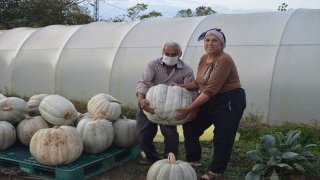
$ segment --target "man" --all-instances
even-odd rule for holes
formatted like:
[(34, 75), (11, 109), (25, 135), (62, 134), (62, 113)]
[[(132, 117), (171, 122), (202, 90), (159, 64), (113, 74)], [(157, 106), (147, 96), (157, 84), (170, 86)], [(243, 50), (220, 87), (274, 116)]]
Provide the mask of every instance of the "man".
[[(153, 140), (157, 133), (157, 129), (158, 124), (151, 122), (146, 116), (143, 111), (144, 110), (150, 113), (154, 113), (154, 109), (149, 106), (149, 102), (145, 98), (148, 89), (159, 84), (164, 84), (168, 85), (173, 82), (183, 84), (195, 81), (193, 70), (188, 65), (180, 59), (182, 54), (181, 47), (178, 43), (170, 41), (164, 44), (162, 51), (162, 57), (153, 60), (149, 62), (143, 72), (140, 80), (137, 84), (137, 95), (138, 99), (136, 132), (140, 145), (146, 156), (147, 157), (139, 161), (139, 164), (149, 165), (160, 159), (157, 153)], [(161, 132), (164, 137), (164, 146), (165, 144), (163, 158), (166, 158), (168, 153), (171, 152), (178, 158), (179, 135), (177, 131), (177, 126), (160, 125)], [(193, 101), (197, 96), (199, 91), (190, 91)], [(194, 119), (194, 112), (187, 121)]]

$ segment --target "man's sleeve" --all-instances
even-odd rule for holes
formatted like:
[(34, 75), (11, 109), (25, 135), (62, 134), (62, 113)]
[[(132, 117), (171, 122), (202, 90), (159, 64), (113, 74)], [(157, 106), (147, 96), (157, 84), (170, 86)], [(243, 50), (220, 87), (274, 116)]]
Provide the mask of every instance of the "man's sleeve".
[(137, 93), (139, 93), (146, 94), (148, 90), (152, 85), (152, 81), (155, 74), (154, 67), (154, 65), (155, 61), (152, 61), (148, 63), (146, 67), (142, 73), (141, 78), (137, 84), (137, 90), (136, 88)]

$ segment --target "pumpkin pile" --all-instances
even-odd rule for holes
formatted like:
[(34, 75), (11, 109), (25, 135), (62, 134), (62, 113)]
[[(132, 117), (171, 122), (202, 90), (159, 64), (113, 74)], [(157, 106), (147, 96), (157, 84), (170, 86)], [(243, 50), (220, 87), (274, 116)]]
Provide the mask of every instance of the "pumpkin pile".
[(80, 157), (82, 153), (97, 154), (106, 150), (113, 144), (119, 147), (130, 147), (136, 145), (138, 141), (135, 133), (136, 121), (125, 118), (119, 119), (121, 112), (121, 102), (110, 95), (101, 93), (92, 97), (87, 104), (87, 108), (88, 112), (82, 114), (78, 112), (72, 102), (65, 98), (59, 95), (38, 94), (30, 97), (28, 101), (15, 97), (6, 97), (0, 93), (0, 152), (9, 149), (18, 139), (24, 146), (29, 146), (31, 155), (39, 162), (45, 165), (54, 166), (72, 163)]

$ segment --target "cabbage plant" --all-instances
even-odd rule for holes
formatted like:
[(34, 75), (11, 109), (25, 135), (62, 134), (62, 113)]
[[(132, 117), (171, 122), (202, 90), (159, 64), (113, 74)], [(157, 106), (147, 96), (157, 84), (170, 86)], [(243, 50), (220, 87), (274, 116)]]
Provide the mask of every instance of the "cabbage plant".
[(264, 135), (261, 139), (260, 143), (255, 150), (250, 151), (246, 153), (246, 157), (255, 162), (256, 164), (252, 167), (252, 171), (247, 174), (245, 178), (247, 180), (259, 180), (264, 177), (269, 177), (270, 180), (279, 180), (282, 176), (286, 174), (303, 173), (305, 172), (303, 165), (309, 163), (309, 159), (311, 159), (315, 156), (307, 149), (317, 146), (316, 144), (310, 144), (302, 147), (300, 143), (300, 138), (301, 130), (294, 130), (290, 131), (285, 135), (280, 132), (278, 132), (273, 135)]

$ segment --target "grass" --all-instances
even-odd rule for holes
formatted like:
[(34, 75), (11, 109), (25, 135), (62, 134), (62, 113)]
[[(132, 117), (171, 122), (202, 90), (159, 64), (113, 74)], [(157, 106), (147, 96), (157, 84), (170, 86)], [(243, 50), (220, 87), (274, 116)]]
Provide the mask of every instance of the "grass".
[[(311, 177), (314, 179), (320, 179), (320, 130), (317, 126), (319, 121), (313, 120), (313, 125), (290, 123), (284, 123), (280, 126), (272, 126), (258, 122), (263, 118), (262, 113), (255, 112), (250, 114), (245, 119), (248, 121), (241, 121), (238, 131), (241, 135), (240, 140), (235, 142), (233, 149), (231, 158), (227, 168), (223, 175), (220, 176), (219, 179), (228, 180), (245, 179), (246, 174), (251, 171), (252, 166), (256, 164), (245, 157), (247, 152), (255, 149), (257, 144), (260, 143), (260, 137), (266, 134), (273, 134), (276, 132), (286, 133), (291, 130), (301, 130), (301, 145), (315, 144), (318, 146), (311, 148), (311, 151), (315, 156), (310, 165), (305, 167), (306, 171), (305, 174), (306, 180)], [(194, 168), (199, 176), (207, 172), (213, 155), (213, 149), (214, 147), (212, 142), (201, 142), (203, 153), (203, 158), (201, 162), (203, 166)], [(125, 163), (120, 167), (125, 169), (125, 170), (130, 179), (135, 179), (135, 177), (145, 177), (150, 167), (151, 166), (138, 166), (134, 165), (140, 157), (130, 160), (130, 165), (126, 166)], [(136, 119), (136, 104), (130, 104), (122, 107), (120, 119), (123, 115), (130, 119)], [(83, 102), (71, 100), (78, 112), (83, 113), (87, 113), (87, 104)], [(179, 160), (186, 161), (185, 156), (185, 151), (183, 143), (179, 143)], [(155, 143), (159, 155), (162, 156), (164, 146), (163, 143)], [(5, 96), (10, 97), (14, 96), (19, 97), (13, 92), (9, 92), (7, 88), (4, 93)], [(24, 97), (23, 99), (26, 101), (30, 98)]]

